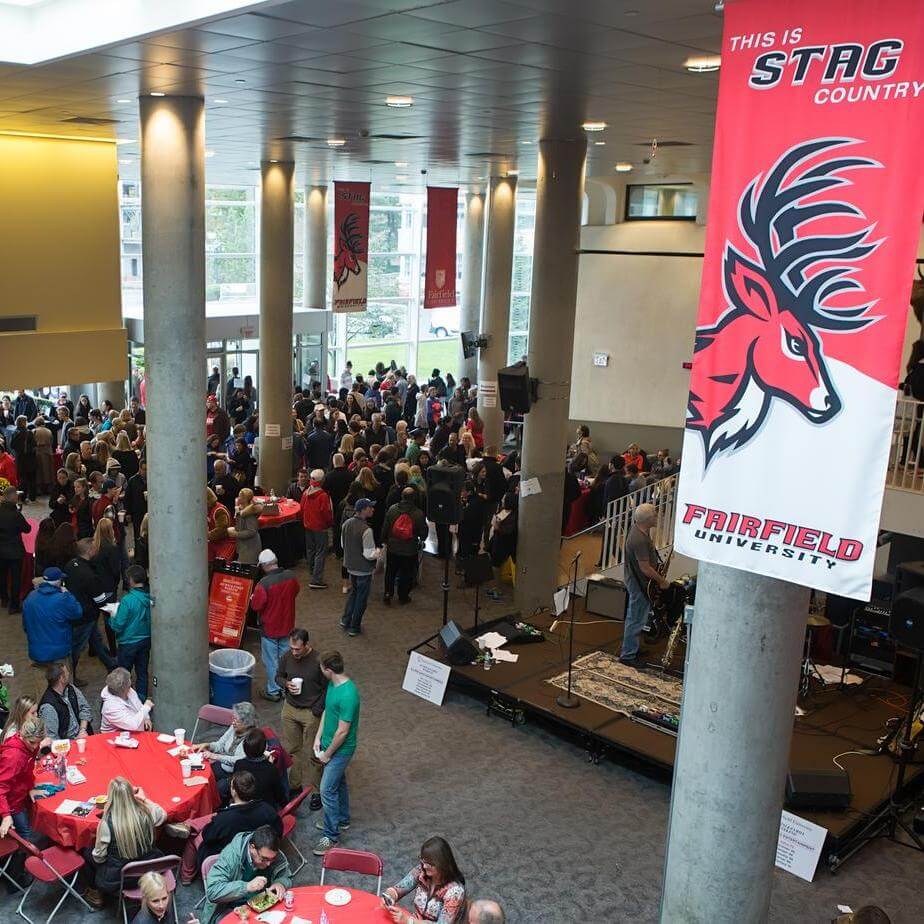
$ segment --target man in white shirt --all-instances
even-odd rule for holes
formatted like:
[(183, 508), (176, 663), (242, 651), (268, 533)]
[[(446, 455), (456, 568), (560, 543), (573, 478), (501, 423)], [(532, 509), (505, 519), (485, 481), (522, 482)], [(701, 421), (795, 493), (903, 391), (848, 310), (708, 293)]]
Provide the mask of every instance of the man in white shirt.
[(340, 387), (349, 390), (352, 386), (354, 381), (352, 371), (352, 362), (347, 360), (345, 367), (340, 376)]

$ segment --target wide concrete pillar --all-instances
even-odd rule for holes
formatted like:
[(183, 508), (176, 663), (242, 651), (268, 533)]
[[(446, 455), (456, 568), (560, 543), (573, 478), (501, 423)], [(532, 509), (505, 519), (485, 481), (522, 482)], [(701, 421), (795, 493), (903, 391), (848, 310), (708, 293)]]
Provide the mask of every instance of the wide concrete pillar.
[(801, 655), (810, 592), (801, 586), (717, 565), (700, 563), (692, 635), (683, 693), (682, 714), (673, 781), (668, 842), (660, 920), (665, 924), (755, 924), (767, 920), (797, 691)]
[(304, 287), (303, 296), (304, 309), (326, 309), (327, 275), (327, 257), (329, 244), (327, 229), (327, 186), (308, 186), (305, 191)]
[(500, 447), (503, 440), (503, 415), (497, 391), (497, 371), (507, 365), (508, 340), (515, 220), (516, 177), (493, 177), (490, 182), (488, 195), (482, 302), (482, 332), (488, 335), (488, 345), (478, 353), (478, 392), (477, 409), (484, 422), (484, 446)]
[[(485, 211), (485, 196), (483, 192), (473, 190), (466, 193), (463, 232), (462, 299), (460, 313), (460, 330), (478, 333), (481, 329), (481, 309), (484, 243)], [(467, 359), (462, 354), (460, 341), (457, 379), (466, 376), (474, 383), (477, 379), (478, 367), (477, 355)]]
[(147, 380), (146, 447), (148, 468), (150, 572), (153, 612), (152, 639), (152, 685), (149, 694), (155, 703), (155, 722), (160, 729), (192, 728), (198, 707), (208, 701), (208, 687), (206, 510), (203, 461), (205, 402), (190, 399), (190, 382), (198, 383), (205, 350), (205, 132), (204, 103), (200, 97), (141, 97), (140, 101), (145, 360)]
[(292, 475), (292, 411), (294, 222), (294, 162), (263, 162), (261, 191), (260, 334), (259, 394), (260, 400), (260, 446), (258, 483), (268, 494), (271, 489), (283, 497)]
[(557, 581), (564, 483), (564, 460), (567, 441), (580, 238), (580, 226), (586, 141), (582, 138), (540, 141), (539, 153), (528, 359), (530, 376), (539, 380), (539, 399), (525, 417), (522, 459), (522, 479), (538, 478), (542, 492), (520, 498), (517, 561), (516, 604), (523, 612), (532, 612), (537, 606), (550, 606)]

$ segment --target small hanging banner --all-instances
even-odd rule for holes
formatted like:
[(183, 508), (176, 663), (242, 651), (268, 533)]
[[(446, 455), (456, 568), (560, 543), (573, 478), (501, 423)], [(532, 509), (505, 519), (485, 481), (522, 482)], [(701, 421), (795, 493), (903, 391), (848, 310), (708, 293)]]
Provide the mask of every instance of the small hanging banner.
[(340, 313), (365, 311), (367, 307), (369, 211), (370, 203), (370, 182), (335, 182), (334, 247), (334, 272), (333, 311)]
[(425, 289), (423, 306), (426, 309), (456, 306), (457, 216), (457, 203), (458, 189), (452, 188), (427, 187), (427, 232)]

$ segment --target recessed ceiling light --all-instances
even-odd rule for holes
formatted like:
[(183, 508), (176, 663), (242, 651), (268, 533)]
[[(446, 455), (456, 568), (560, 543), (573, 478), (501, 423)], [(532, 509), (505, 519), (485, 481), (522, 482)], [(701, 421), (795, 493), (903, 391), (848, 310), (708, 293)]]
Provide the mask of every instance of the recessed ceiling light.
[(405, 181), (408, 179), (407, 175), (399, 174), (395, 176), (395, 180), (400, 182)]
[(692, 57), (687, 59), (684, 65), (686, 69), (692, 73), (708, 73), (720, 70), (721, 58), (717, 55), (706, 56)]
[(404, 168), (409, 166), (408, 162), (401, 161), (397, 161), (393, 163), (396, 168)]
[(120, 159), (119, 162), (120, 165), (131, 165), (134, 161), (131, 159)]
[(118, 98), (115, 102), (122, 104), (127, 104), (132, 102), (132, 100), (127, 98)]
[(239, 78), (234, 81), (237, 84), (242, 84), (240, 85), (246, 84), (247, 80), (243, 78)]
[(270, 159), (269, 163), (275, 164), (279, 162), (278, 159)]
[(510, 170), (506, 171), (506, 176), (509, 177), (514, 177), (518, 176), (519, 172), (518, 170)]
[(215, 152), (214, 150), (206, 150), (204, 154), (205, 158), (209, 158), (214, 156)]
[(607, 142), (603, 141), (595, 141), (594, 144), (596, 146), (605, 146)]
[(326, 142), (328, 146), (333, 147), (341, 147), (346, 144), (346, 140), (342, 138), (328, 138)]
[(149, 95), (152, 97), (163, 97), (166, 95), (164, 92), (158, 91), (151, 91)]
[(228, 99), (217, 99), (217, 98), (212, 100), (213, 103), (219, 105), (224, 105), (228, 103)]
[(530, 140), (526, 140), (519, 142), (524, 145), (531, 145), (534, 143)]
[(137, 139), (129, 139), (119, 138), (115, 140), (117, 145), (132, 144), (137, 143)]
[(414, 100), (412, 96), (394, 95), (386, 96), (386, 105), (391, 108), (409, 108), (413, 106)]
[(615, 164), (615, 170), (618, 172), (630, 172), (633, 168), (633, 164), (626, 162), (619, 162)]
[(607, 123), (602, 121), (586, 121), (581, 124), (583, 129), (588, 132), (598, 132), (603, 131), (607, 128)]

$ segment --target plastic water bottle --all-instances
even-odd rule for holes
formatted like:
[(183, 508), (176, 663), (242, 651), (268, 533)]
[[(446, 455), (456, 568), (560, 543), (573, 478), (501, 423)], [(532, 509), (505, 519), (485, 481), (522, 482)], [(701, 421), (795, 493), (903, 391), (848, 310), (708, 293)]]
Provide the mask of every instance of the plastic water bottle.
[(319, 924), (330, 924), (328, 916), (326, 910), (322, 909)]

